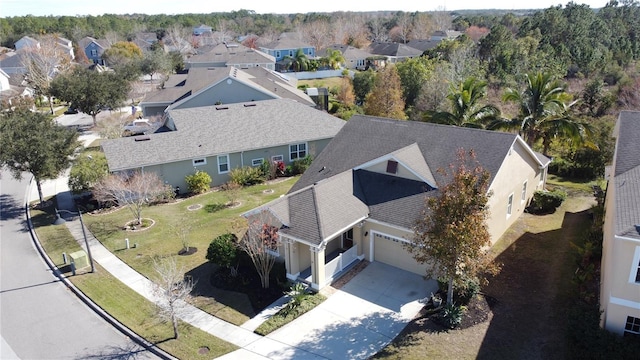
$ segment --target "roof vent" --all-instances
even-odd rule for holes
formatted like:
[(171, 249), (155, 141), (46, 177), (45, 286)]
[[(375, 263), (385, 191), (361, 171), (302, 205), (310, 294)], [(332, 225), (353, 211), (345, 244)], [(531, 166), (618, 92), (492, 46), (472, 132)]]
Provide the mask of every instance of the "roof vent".
[(398, 163), (397, 161), (392, 160), (388, 160), (387, 165), (386, 172), (391, 174), (395, 174), (397, 173)]
[(248, 104), (243, 104), (244, 107), (255, 107), (256, 105), (255, 103), (252, 103)]
[(216, 110), (225, 110), (230, 109), (226, 106), (216, 106), (216, 108), (215, 106)]
[(136, 142), (141, 141), (146, 141), (150, 140), (150, 137), (148, 135), (144, 135), (142, 136), (135, 136), (134, 139)]

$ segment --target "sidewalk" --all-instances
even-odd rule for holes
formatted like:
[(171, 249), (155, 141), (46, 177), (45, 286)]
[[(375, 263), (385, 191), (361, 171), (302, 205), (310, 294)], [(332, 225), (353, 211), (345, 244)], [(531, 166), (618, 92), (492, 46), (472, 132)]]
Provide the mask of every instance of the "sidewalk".
[[(185, 304), (179, 315), (180, 319), (210, 334), (242, 348), (220, 358), (222, 359), (289, 359), (293, 358), (316, 359), (322, 358), (316, 355), (275, 340), (255, 334), (253, 330), (286, 303), (285, 299), (280, 299), (255, 317), (241, 326), (234, 325), (213, 316), (189, 304)], [(85, 231), (93, 260), (100, 265), (113, 276), (150, 301), (157, 303), (162, 300), (153, 294), (153, 283), (122, 261), (101, 244), (85, 226)], [(77, 209), (68, 185), (68, 175), (63, 175), (59, 179), (47, 181), (43, 184), (42, 189), (45, 196), (57, 194), (57, 208), (77, 213)], [(65, 224), (82, 248), (87, 251), (81, 224), (79, 217), (61, 211), (60, 216), (66, 220)], [(34, 186), (31, 190), (31, 199), (37, 198), (37, 191)]]

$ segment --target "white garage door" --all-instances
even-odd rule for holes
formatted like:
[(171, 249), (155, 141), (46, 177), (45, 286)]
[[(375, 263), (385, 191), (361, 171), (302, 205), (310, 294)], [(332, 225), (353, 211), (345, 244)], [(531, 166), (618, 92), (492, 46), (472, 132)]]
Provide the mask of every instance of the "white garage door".
[(421, 275), (425, 275), (425, 266), (416, 262), (403, 245), (406, 242), (398, 238), (384, 234), (373, 232), (374, 242), (374, 261), (378, 261)]

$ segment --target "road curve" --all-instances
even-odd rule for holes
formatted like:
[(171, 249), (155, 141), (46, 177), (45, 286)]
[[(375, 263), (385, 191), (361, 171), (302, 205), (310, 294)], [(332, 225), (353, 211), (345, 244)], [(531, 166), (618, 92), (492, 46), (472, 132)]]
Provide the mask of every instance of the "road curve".
[(157, 358), (117, 330), (82, 303), (52, 272), (44, 262), (35, 248), (27, 225), (24, 205), (29, 181), (15, 181), (6, 170), (0, 176), (0, 359), (148, 359)]

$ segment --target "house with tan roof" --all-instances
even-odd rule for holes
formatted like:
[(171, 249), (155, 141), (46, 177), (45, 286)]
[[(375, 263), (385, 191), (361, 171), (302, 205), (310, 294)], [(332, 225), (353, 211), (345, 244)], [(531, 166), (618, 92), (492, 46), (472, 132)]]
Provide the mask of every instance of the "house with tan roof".
[(278, 68), (286, 66), (283, 62), (286, 58), (294, 57), (298, 50), (301, 49), (304, 54), (309, 58), (315, 58), (316, 54), (316, 50), (315, 47), (304, 42), (297, 37), (290, 34), (282, 34), (277, 40), (259, 47), (260, 51), (268, 54), (274, 57), (276, 61), (276, 70), (281, 70)]
[(486, 223), (493, 242), (497, 241), (524, 211), (535, 191), (544, 189), (549, 159), (534, 151), (516, 134), (419, 122), (394, 120), (355, 114), (343, 127), (286, 195), (244, 214), (250, 221), (266, 214), (276, 223), (270, 225), (278, 227), (282, 246), (272, 250), (284, 259), (289, 279), (308, 282), (313, 289), (319, 289), (329, 284), (358, 260), (379, 261), (421, 275), (426, 274), (426, 265), (416, 262), (405, 247), (411, 244), (414, 224), (424, 209), (425, 198), (438, 195), (438, 189), (447, 181), (439, 171), (455, 162), (458, 149), (474, 150), (480, 164), (491, 174), (489, 190), (491, 194), (488, 204), (490, 215)]
[(640, 111), (622, 111), (619, 115), (614, 131), (616, 143), (612, 167), (606, 191), (601, 272), (600, 307), (602, 311), (601, 326), (610, 331), (623, 336), (640, 337), (640, 141)]
[(269, 100), (212, 106), (169, 109), (167, 115), (166, 132), (108, 140), (102, 141), (102, 148), (105, 154), (110, 172), (137, 170), (156, 172), (166, 183), (187, 191), (185, 176), (193, 173), (195, 169), (207, 172), (213, 179), (212, 186), (228, 182), (230, 169), (247, 166), (259, 166), (265, 161), (279, 161), (289, 164), (308, 155), (317, 156), (344, 125), (345, 121), (309, 106), (290, 99)]
[(179, 74), (170, 76), (163, 88), (149, 94), (145, 98), (139, 105), (142, 109), (144, 116), (162, 116), (167, 109), (176, 109), (192, 107), (227, 104), (285, 98), (293, 100), (312, 107), (316, 105), (310, 97), (301, 90), (297, 89), (297, 80), (262, 67), (255, 67), (242, 70), (234, 67), (218, 68), (200, 68), (196, 67), (189, 70), (188, 74)]
[(327, 56), (327, 50), (329, 49), (336, 50), (340, 51), (345, 61), (343, 65), (345, 69), (356, 70), (366, 70), (367, 60), (372, 54), (364, 50), (349, 45), (335, 44), (325, 49), (319, 50), (318, 53), (321, 57)]

